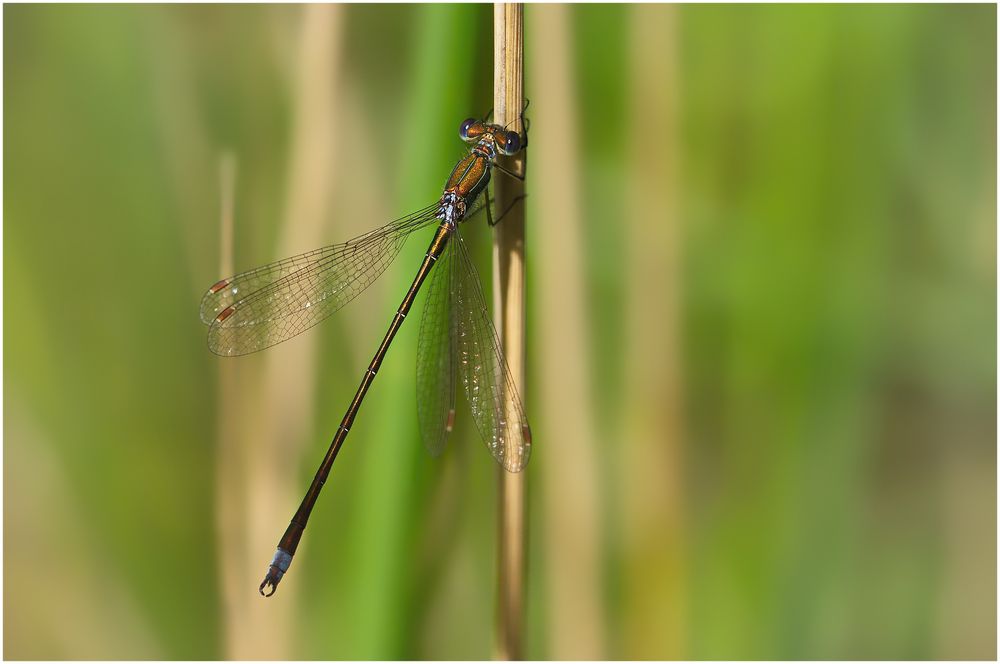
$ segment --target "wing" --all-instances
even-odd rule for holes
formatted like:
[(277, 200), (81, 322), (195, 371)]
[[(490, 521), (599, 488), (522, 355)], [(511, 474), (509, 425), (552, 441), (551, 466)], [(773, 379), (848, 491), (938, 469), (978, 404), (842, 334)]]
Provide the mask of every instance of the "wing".
[(417, 408), (421, 434), (425, 445), (432, 455), (437, 456), (443, 451), (454, 422), (456, 386), (456, 321), (453, 297), (454, 269), (456, 262), (455, 253), (449, 245), (435, 263), (421, 319), (417, 350)]
[(503, 353), (482, 292), (478, 275), (461, 235), (456, 228), (450, 251), (455, 254), (454, 283), (453, 290), (458, 358), (458, 374), (480, 434), (495, 459), (509, 472), (518, 472), (527, 464), (530, 454), (531, 434), (521, 401)]
[(435, 204), (344, 243), (330, 246), (263, 266), (220, 281), (213, 285), (202, 299), (200, 313), (202, 321), (209, 325), (208, 344), (213, 353), (229, 356), (255, 352), (289, 339), (323, 320), (355, 298), (383, 272), (396, 256), (410, 234), (437, 222)]

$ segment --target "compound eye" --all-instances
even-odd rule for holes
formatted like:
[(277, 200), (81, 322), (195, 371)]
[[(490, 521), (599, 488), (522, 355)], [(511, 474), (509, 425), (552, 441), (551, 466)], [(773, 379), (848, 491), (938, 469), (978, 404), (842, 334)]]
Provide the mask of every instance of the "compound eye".
[(474, 118), (469, 118), (464, 120), (460, 126), (459, 133), (462, 140), (466, 141), (470, 140), (469, 136), (469, 132), (473, 125), (475, 125), (478, 121)]
[(505, 134), (505, 142), (502, 149), (504, 153), (509, 156), (516, 154), (521, 149), (521, 143), (519, 135), (517, 132), (510, 131)]

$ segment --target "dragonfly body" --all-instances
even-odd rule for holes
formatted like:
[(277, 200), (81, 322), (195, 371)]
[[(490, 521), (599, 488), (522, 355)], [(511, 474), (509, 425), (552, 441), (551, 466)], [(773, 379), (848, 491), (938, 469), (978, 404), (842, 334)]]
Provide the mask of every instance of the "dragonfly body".
[(280, 541), (259, 592), (272, 595), (290, 564), (311, 512), (347, 434), (395, 336), (409, 312), (420, 289), (438, 262), (446, 263), (432, 282), (423, 318), (418, 349), (418, 387), (431, 396), (417, 402), (424, 441), (433, 452), (440, 451), (454, 421), (454, 395), (458, 382), (464, 387), (477, 427), (494, 457), (509, 471), (521, 470), (530, 452), (530, 431), (483, 298), (474, 270), (458, 228), (486, 189), (498, 154), (512, 155), (522, 149), (519, 134), (470, 118), (460, 125), (460, 138), (475, 145), (455, 166), (437, 203), (353, 240), (280, 261), (215, 283), (208, 291), (201, 304), (201, 318), (209, 327), (209, 348), (220, 355), (240, 355), (274, 345), (309, 328), (351, 300), (383, 272), (410, 233), (434, 224), (437, 228), (428, 249), (377, 350), (305, 496)]

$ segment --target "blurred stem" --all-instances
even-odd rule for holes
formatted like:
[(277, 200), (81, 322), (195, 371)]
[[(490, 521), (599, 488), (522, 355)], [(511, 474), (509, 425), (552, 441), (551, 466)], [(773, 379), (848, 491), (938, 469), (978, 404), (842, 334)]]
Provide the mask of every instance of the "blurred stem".
[[(498, 172), (499, 176), (494, 178), (495, 209), (507, 211), (502, 222), (495, 226), (493, 267), (494, 321), (519, 394), (525, 398), (524, 288), (524, 204), (511, 205), (524, 191), (524, 183)], [(526, 581), (526, 472), (510, 473), (498, 467), (498, 559), (496, 635), (496, 658), (501, 659), (522, 659), (524, 644), (524, 600)], [(520, 132), (523, 105), (523, 5), (518, 3), (496, 3), (494, 9), (494, 122)], [(516, 173), (524, 173), (523, 152), (506, 160), (505, 166)]]
[[(339, 5), (303, 5), (296, 22), (297, 53), (287, 61), (291, 115), (284, 203), (277, 232), (278, 255), (289, 256), (306, 247), (319, 246), (325, 236), (324, 223), (329, 218), (330, 202), (328, 184), (339, 179), (338, 156), (344, 137), (334, 129), (342, 125), (341, 106), (335, 102), (341, 79), (344, 9)], [(253, 483), (245, 502), (249, 547), (258, 570), (248, 579), (251, 590), (259, 581), (254, 578), (264, 570), (278, 536), (303, 495), (299, 468), (314, 433), (315, 392), (319, 338), (309, 334), (305, 339), (264, 356), (259, 390), (252, 405), (244, 404), (243, 418), (252, 433), (247, 475)], [(281, 659), (301, 646), (295, 635), (300, 607), (288, 600), (294, 597), (293, 587), (307, 578), (308, 548), (300, 548), (295, 570), (282, 584), (285, 592), (282, 609), (276, 612), (266, 601), (245, 602), (249, 608), (244, 630), (250, 635), (232, 656), (237, 659)]]
[[(545, 185), (533, 192), (533, 209), (545, 222), (534, 227), (533, 238), (539, 248), (553, 248), (536, 267), (536, 303), (539, 358), (537, 367), (540, 412), (551, 416), (536, 420), (537, 439), (544, 441), (546, 456), (559, 462), (536, 466), (541, 474), (544, 527), (546, 657), (558, 660), (603, 660), (606, 640), (602, 565), (603, 515), (601, 492), (609, 450), (598, 441), (595, 396), (603, 392), (594, 384), (590, 310), (594, 303), (587, 290), (587, 248), (588, 216), (584, 213), (586, 156), (579, 143), (582, 99), (574, 76), (573, 9), (563, 3), (534, 7), (529, 42), (544, 45), (544, 56), (531, 61), (531, 74), (537, 91), (533, 119), (539, 128), (532, 140), (534, 177)], [(605, 253), (615, 259), (614, 250)]]
[[(240, 626), (244, 616), (240, 606), (242, 574), (245, 563), (243, 544), (245, 533), (240, 517), (241, 507), (238, 496), (244, 471), (238, 437), (230, 424), (238, 412), (238, 385), (237, 366), (231, 363), (220, 363), (218, 371), (216, 434), (217, 445), (215, 518), (218, 537), (217, 548), (217, 560), (221, 589), (221, 598), (224, 606), (223, 625), (225, 636), (223, 658), (233, 656), (236, 645), (243, 636)], [(220, 158), (220, 242), (218, 276), (233, 274), (234, 212), (235, 202), (236, 162), (233, 154), (226, 150)]]
[(622, 577), (621, 656), (626, 659), (685, 658), (683, 490), (683, 421), (681, 405), (681, 328), (682, 230), (677, 212), (681, 190), (677, 185), (678, 169), (676, 9), (670, 6), (638, 5), (629, 8), (631, 44), (629, 60), (631, 110), (628, 124), (630, 160), (633, 169), (626, 198), (632, 206), (632, 216), (651, 220), (639, 233), (626, 233), (624, 271), (627, 284), (656, 285), (656, 298), (643, 288), (627, 288), (624, 299), (624, 407), (619, 429), (623, 434), (619, 448), (622, 485), (630, 488), (622, 497), (622, 512), (617, 521), (622, 551), (627, 552)]

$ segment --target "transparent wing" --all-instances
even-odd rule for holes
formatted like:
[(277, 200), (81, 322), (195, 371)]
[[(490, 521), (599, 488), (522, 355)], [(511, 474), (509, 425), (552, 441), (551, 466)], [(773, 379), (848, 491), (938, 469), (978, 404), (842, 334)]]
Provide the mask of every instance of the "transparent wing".
[(351, 301), (373, 282), (393, 260), (411, 233), (437, 222), (435, 204), (344, 243), (330, 246), (269, 264), (220, 281), (211, 287), (202, 300), (200, 310), (201, 320), (209, 325), (208, 346), (215, 354), (231, 356), (251, 353), (287, 340), (318, 323)]
[(442, 452), (454, 424), (456, 389), (456, 321), (453, 297), (454, 268), (457, 263), (454, 250), (449, 245), (435, 263), (421, 319), (417, 350), (417, 408), (421, 434), (425, 445), (432, 455), (437, 456)]
[(454, 254), (453, 303), (456, 321), (456, 342), (458, 354), (457, 370), (471, 409), (473, 417), (481, 436), (496, 460), (509, 472), (519, 472), (527, 463), (530, 455), (531, 439), (530, 429), (518, 394), (487, 307), (477, 272), (462, 238), (456, 228), (450, 250)]

